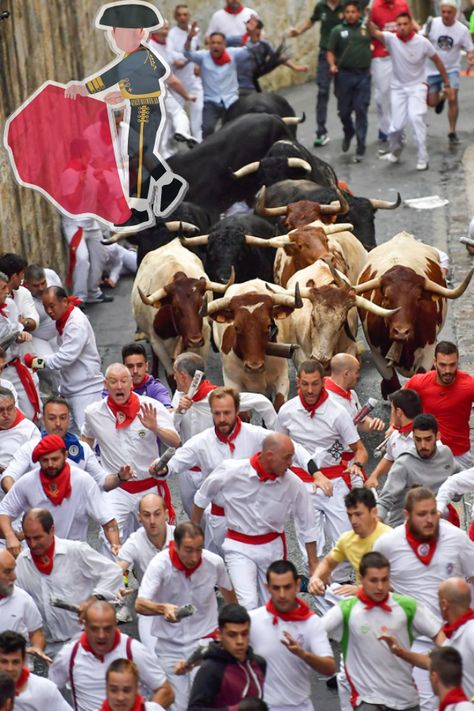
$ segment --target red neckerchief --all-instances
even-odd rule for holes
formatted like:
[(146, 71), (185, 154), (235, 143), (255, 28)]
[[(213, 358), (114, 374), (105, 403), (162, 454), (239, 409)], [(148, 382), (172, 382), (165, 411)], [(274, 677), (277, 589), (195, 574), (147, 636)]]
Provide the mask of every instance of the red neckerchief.
[(141, 382), (138, 384), (133, 386), (133, 390), (143, 387), (152, 376), (148, 373), (145, 373), (145, 375)]
[(62, 335), (64, 328), (69, 317), (73, 310), (77, 305), (82, 303), (81, 300), (74, 296), (70, 296), (68, 299), (69, 305), (66, 310), (62, 317), (61, 317), (55, 321), (56, 328), (59, 334)]
[(214, 429), (217, 439), (221, 442), (228, 444), (228, 445), (232, 454), (235, 450), (235, 446), (233, 442), (239, 434), (241, 430), (242, 424), (240, 417), (237, 417), (235, 426), (229, 436), (226, 436), (221, 433), (215, 427)]
[(212, 55), (212, 52), (210, 55), (213, 61), (216, 65), (221, 66), (231, 62), (232, 61), (230, 56), (226, 50), (225, 49), (221, 56), (217, 58)]
[(137, 394), (133, 392), (131, 392), (128, 400), (122, 404), (117, 404), (109, 395), (107, 399), (107, 404), (114, 415), (117, 423), (115, 425), (116, 429), (120, 429), (128, 427), (133, 421), (139, 412), (141, 407), (139, 398)]
[(250, 463), (257, 473), (259, 480), (262, 482), (269, 481), (267, 480), (273, 481), (279, 478), (275, 474), (267, 472), (262, 466), (260, 462), (260, 458), (261, 452), (256, 452), (250, 459)]
[(200, 384), (193, 397), (192, 398), (192, 402), (198, 402), (206, 398), (208, 394), (212, 391), (218, 387), (213, 384), (208, 380), (203, 380)]
[(443, 698), (440, 702), (439, 711), (445, 711), (446, 707), (451, 704), (455, 704), (461, 702), (469, 700), (466, 695), (462, 687), (457, 687), (450, 690)]
[(364, 610), (370, 610), (374, 608), (379, 608), (387, 612), (392, 612), (392, 608), (386, 603), (389, 598), (388, 594), (383, 600), (379, 602), (372, 599), (368, 597), (365, 593), (362, 588), (359, 588), (356, 594), (358, 598), (365, 606)]
[(175, 545), (174, 541), (170, 541), (168, 549), (172, 565), (177, 569), (182, 572), (184, 572), (186, 577), (190, 577), (202, 564), (202, 556), (198, 563), (194, 567), (190, 568), (186, 567), (181, 560), (178, 555), (175, 549)]
[(244, 6), (241, 2), (238, 7), (239, 8), (233, 8), (228, 5), (226, 5), (224, 9), (228, 14), (235, 15), (239, 14), (244, 10)]
[(12, 424), (8, 427), (3, 429), (9, 430), (12, 429), (18, 425), (21, 421), (25, 419), (25, 417), (21, 411), (17, 408), (16, 407), (16, 412), (15, 419)]
[(59, 474), (53, 478), (48, 477), (41, 468), (39, 472), (40, 480), (44, 492), (53, 505), (57, 506), (61, 505), (64, 499), (69, 498), (72, 492), (71, 479), (71, 474), (70, 465), (66, 462), (63, 468)]
[(16, 681), (15, 686), (15, 695), (18, 696), (20, 695), (20, 691), (27, 682), (28, 679), (30, 674), (30, 670), (26, 667), (23, 667), (22, 670), (21, 674), (18, 680)]
[(315, 614), (304, 601), (299, 598), (296, 598), (297, 607), (288, 612), (279, 612), (274, 606), (272, 601), (268, 600), (266, 604), (266, 608), (269, 613), (273, 615), (273, 625), (277, 624), (279, 618), (285, 621), (305, 621)]
[(401, 36), (398, 32), (396, 34), (398, 39), (405, 43), (409, 42), (415, 35), (416, 34), (415, 31), (412, 31), (406, 38)]
[[(131, 711), (145, 711), (146, 709), (144, 698), (139, 694), (137, 694), (133, 707), (132, 706)], [(101, 706), (100, 711), (112, 711), (112, 709), (106, 699)]]
[(394, 426), (394, 429), (400, 433), (400, 434), (404, 434), (411, 433), (413, 430), (413, 421), (409, 423), (400, 427)]
[(152, 35), (151, 33), (151, 38), (158, 44), (164, 46), (166, 46), (166, 40), (161, 40), (157, 34), (158, 33), (153, 33)]
[(0, 314), (6, 318), (8, 317), (7, 310), (8, 305), (7, 305), (5, 301), (4, 303), (0, 304)]
[(248, 40), (249, 40), (250, 36), (248, 32), (247, 32), (243, 34), (241, 40), (241, 45), (244, 46), (246, 45)]
[(443, 627), (443, 631), (448, 638), (451, 638), (453, 632), (455, 632), (460, 627), (469, 621), (474, 619), (474, 610), (470, 608), (467, 612), (460, 616), (455, 620), (451, 623), (446, 623)]
[[(82, 647), (86, 652), (90, 653), (98, 659), (103, 663), (105, 659), (105, 655), (96, 654), (91, 647), (88, 640), (85, 632), (83, 632), (79, 638), (79, 642)], [(120, 643), (121, 639), (121, 634), (118, 628), (115, 632), (115, 635), (112, 647), (107, 653), (107, 654), (114, 650)]]
[(328, 391), (330, 391), (349, 401), (353, 400), (352, 399), (351, 390), (346, 390), (341, 387), (334, 382), (329, 376), (324, 379), (324, 388)]
[(326, 401), (329, 396), (324, 386), (321, 391), (320, 395), (317, 401), (314, 405), (308, 405), (302, 396), (301, 389), (298, 389), (298, 395), (301, 403), (306, 411), (310, 413), (311, 418), (313, 418), (315, 414), (317, 409)]
[(38, 556), (31, 553), (32, 559), (34, 564), (40, 573), (46, 575), (50, 575), (53, 569), (54, 557), (55, 543), (55, 539), (53, 536), (53, 541), (50, 547), (44, 555)]
[(429, 565), (434, 554), (438, 543), (437, 539), (426, 541), (419, 541), (410, 531), (407, 524), (405, 524), (406, 539), (408, 543), (413, 550), (418, 559), (425, 565)]

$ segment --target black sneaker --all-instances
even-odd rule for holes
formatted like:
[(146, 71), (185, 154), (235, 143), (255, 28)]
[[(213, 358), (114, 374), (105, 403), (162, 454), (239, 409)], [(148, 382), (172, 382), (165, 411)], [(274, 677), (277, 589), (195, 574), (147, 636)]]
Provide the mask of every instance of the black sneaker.
[(91, 300), (87, 299), (86, 302), (87, 305), (102, 303), (110, 303), (114, 301), (114, 297), (107, 295), (106, 295), (102, 293), (102, 294), (95, 299), (91, 299)]
[(347, 152), (349, 149), (351, 144), (352, 136), (350, 137), (346, 135), (345, 135), (342, 142), (342, 150), (343, 152)]
[(449, 133), (448, 134), (448, 138), (450, 145), (456, 145), (460, 144), (460, 140), (456, 133), (457, 132), (451, 132)]
[(147, 223), (151, 225), (152, 220), (150, 220), (150, 216), (147, 211), (139, 211), (135, 208), (131, 208), (131, 216), (125, 222), (121, 223), (115, 223), (114, 225), (115, 229), (126, 229), (136, 227), (138, 227)]
[(435, 109), (435, 113), (437, 114), (441, 114), (444, 108), (445, 104), (445, 98), (443, 98), (436, 104)]

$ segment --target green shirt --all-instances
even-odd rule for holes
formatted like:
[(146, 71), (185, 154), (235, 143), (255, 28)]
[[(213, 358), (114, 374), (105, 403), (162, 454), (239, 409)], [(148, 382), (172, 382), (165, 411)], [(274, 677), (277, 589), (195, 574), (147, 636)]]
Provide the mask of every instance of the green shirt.
[(371, 37), (366, 27), (362, 27), (362, 20), (351, 26), (345, 19), (342, 23), (333, 28), (330, 34), (327, 49), (332, 51), (335, 55), (338, 68), (347, 70), (368, 69), (371, 63)]
[(320, 0), (316, 5), (314, 9), (313, 14), (310, 19), (313, 23), (319, 21), (321, 22), (320, 33), (320, 49), (326, 50), (328, 46), (329, 37), (331, 30), (343, 20), (343, 8), (344, 6), (342, 2), (338, 2), (335, 8), (333, 9), (329, 6), (326, 0)]
[(470, 30), (471, 34), (474, 34), (474, 11), (473, 11), (470, 16)]

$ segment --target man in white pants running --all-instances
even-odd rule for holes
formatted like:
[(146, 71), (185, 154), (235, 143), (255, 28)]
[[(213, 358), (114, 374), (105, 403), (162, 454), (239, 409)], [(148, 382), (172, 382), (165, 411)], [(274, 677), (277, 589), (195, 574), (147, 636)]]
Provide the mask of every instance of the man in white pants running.
[(397, 34), (378, 30), (374, 24), (369, 21), (368, 28), (372, 36), (381, 42), (390, 52), (392, 59), (393, 75), (391, 89), (392, 114), (389, 138), (391, 151), (380, 158), (394, 164), (398, 162), (403, 148), (403, 129), (410, 123), (417, 148), (418, 158), (416, 169), (422, 171), (427, 170), (429, 166), (426, 144), (426, 130), (425, 117), (427, 110), (426, 60), (430, 58), (441, 75), (445, 88), (445, 92), (448, 99), (453, 95), (447, 72), (443, 63), (428, 40), (420, 35), (416, 34), (413, 20), (408, 13), (400, 13), (397, 18)]

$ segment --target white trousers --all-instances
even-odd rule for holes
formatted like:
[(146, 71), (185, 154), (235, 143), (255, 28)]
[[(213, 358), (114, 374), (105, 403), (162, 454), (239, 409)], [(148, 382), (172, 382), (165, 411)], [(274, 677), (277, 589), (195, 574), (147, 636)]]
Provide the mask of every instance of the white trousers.
[(170, 707), (170, 711), (186, 711), (188, 707), (188, 703), (193, 680), (198, 668), (193, 669), (190, 673), (182, 675), (175, 675), (174, 668), (177, 662), (187, 658), (194, 650), (199, 645), (199, 641), (194, 644), (184, 646), (170, 645), (165, 643), (161, 640), (157, 640), (155, 651), (157, 657), (166, 674), (175, 694), (175, 699), (173, 703)]
[(194, 501), (194, 497), (197, 491), (200, 487), (203, 481), (202, 472), (187, 470), (178, 474), (178, 483), (183, 507), (188, 517), (191, 518), (191, 515)]
[(121, 275), (129, 273), (131, 274), (135, 274), (137, 270), (137, 252), (126, 248), (119, 244), (106, 245), (107, 262), (105, 269), (111, 282), (117, 284)]
[(227, 525), (227, 521), (225, 516), (219, 516), (209, 513), (207, 517), (206, 525), (207, 543), (206, 545), (207, 549), (223, 557), (225, 557), (223, 546), (226, 537)]
[(391, 88), (391, 104), (392, 116), (390, 128), (390, 151), (396, 155), (400, 154), (403, 148), (402, 136), (406, 125), (410, 125), (417, 149), (419, 161), (428, 162), (428, 156), (426, 148), (426, 129), (425, 116), (427, 112), (427, 86), (424, 82), (419, 84), (401, 87), (397, 86)]
[(391, 116), (391, 91), (392, 69), (392, 61), (390, 56), (386, 57), (378, 57), (373, 59), (371, 65), (371, 71), (373, 83), (375, 91), (375, 99), (379, 130), (388, 136), (390, 130)]
[[(417, 667), (413, 667), (412, 675), (419, 695), (419, 705), (421, 711), (436, 711), (438, 708), (438, 700), (433, 691), (430, 681), (428, 671)], [(434, 645), (432, 641), (424, 638), (415, 639), (411, 647), (411, 651), (425, 654), (429, 654)]]
[[(191, 132), (192, 136), (200, 143), (202, 140), (202, 123), (203, 101), (203, 91), (201, 82), (197, 83), (194, 83), (190, 86), (186, 86), (187, 91), (192, 95), (197, 97), (195, 102), (187, 102), (187, 105), (189, 113)], [(179, 104), (183, 107), (186, 103), (184, 98), (178, 95), (174, 94), (174, 96)]]
[(266, 570), (273, 561), (282, 559), (284, 554), (283, 544), (280, 538), (265, 544), (256, 545), (248, 544), (226, 538), (223, 547), (227, 568), (239, 603), (248, 610), (254, 609), (266, 603), (269, 597), (266, 587)]
[[(103, 236), (102, 232), (99, 228), (91, 229), (84, 228), (82, 238), (76, 252), (76, 262), (73, 277), (72, 289), (74, 294), (83, 301), (97, 299), (102, 293), (99, 285), (107, 260), (106, 246), (101, 243)], [(69, 245), (79, 226), (71, 221), (63, 220), (63, 228), (66, 239)]]
[(187, 137), (191, 135), (191, 129), (189, 119), (185, 111), (175, 98), (171, 94), (167, 93), (165, 100), (165, 105), (167, 118), (160, 142), (160, 152), (165, 159), (171, 156), (176, 150), (176, 144), (173, 139), (175, 133), (179, 133)]
[(102, 399), (102, 390), (86, 394), (68, 395), (61, 394), (67, 401), (70, 407), (73, 421), (79, 431), (80, 431), (84, 423), (84, 411), (89, 405)]
[[(39, 379), (42, 394), (51, 395), (56, 395), (59, 390), (59, 372), (48, 369), (40, 369), (37, 374)], [(27, 344), (29, 348), (27, 352), (31, 352), (40, 357), (45, 357), (58, 351), (58, 346), (56, 340), (48, 341), (42, 338), (38, 338), (33, 335), (32, 342)]]

